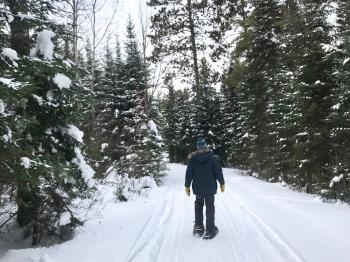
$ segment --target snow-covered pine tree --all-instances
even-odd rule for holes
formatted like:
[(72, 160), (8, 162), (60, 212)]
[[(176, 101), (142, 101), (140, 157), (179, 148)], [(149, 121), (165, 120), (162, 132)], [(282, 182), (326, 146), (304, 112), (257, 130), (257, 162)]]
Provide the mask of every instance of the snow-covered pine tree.
[(273, 177), (272, 168), (273, 163), (270, 158), (271, 154), (270, 147), (272, 143), (275, 143), (275, 137), (271, 134), (275, 133), (274, 127), (268, 125), (271, 121), (268, 109), (275, 102), (272, 94), (274, 94), (279, 91), (280, 87), (274, 78), (276, 71), (278, 67), (279, 49), (278, 35), (280, 32), (279, 24), (281, 19), (281, 12), (279, 2), (275, 0), (267, 1), (254, 1), (253, 4), (254, 9), (253, 14), (254, 19), (251, 48), (247, 53), (248, 69), (248, 74), (245, 79), (247, 87), (253, 99), (254, 103), (249, 121), (250, 129), (248, 133), (252, 150), (249, 159), (253, 169), (257, 171), (263, 176), (267, 178)]
[(148, 162), (146, 166), (146, 172), (155, 179), (158, 184), (161, 182), (161, 177), (165, 176), (166, 167), (164, 159), (165, 146), (163, 138), (161, 134), (162, 120), (162, 116), (160, 110), (160, 101), (152, 97), (148, 97), (148, 112), (149, 120), (147, 125), (149, 130), (148, 131), (148, 139), (143, 140), (146, 142), (147, 150), (146, 157), (148, 157)]
[(114, 136), (113, 132), (116, 126), (117, 126), (115, 112), (117, 107), (116, 100), (119, 99), (115, 89), (119, 88), (117, 82), (117, 70), (121, 69), (115, 65), (115, 60), (120, 58), (113, 59), (112, 51), (109, 45), (109, 40), (105, 50), (105, 57), (103, 65), (103, 71), (100, 83), (95, 87), (96, 113), (96, 123), (95, 127), (97, 130), (94, 143), (95, 141), (98, 150), (96, 150), (95, 159), (99, 168), (97, 169), (103, 174), (113, 161), (113, 153), (117, 144), (114, 140)]
[(276, 41), (276, 36), (279, 32), (278, 25), (281, 15), (278, 1), (272, 0), (267, 1), (252, 1), (253, 10), (249, 18), (244, 21), (248, 24), (243, 25), (244, 29), (241, 34), (240, 40), (236, 48), (234, 57), (235, 61), (229, 73), (228, 80), (236, 94), (237, 104), (238, 110), (236, 111), (235, 124), (234, 146), (233, 151), (236, 151), (235, 155), (241, 159), (239, 161), (243, 167), (247, 167), (259, 172), (263, 175), (269, 176), (266, 170), (270, 168), (271, 162), (267, 159), (270, 143), (268, 133), (268, 120), (267, 107), (269, 103), (270, 95), (276, 87), (273, 78), (275, 70), (278, 66), (278, 44)]
[(269, 106), (270, 124), (275, 131), (271, 134), (276, 142), (271, 145), (271, 161), (273, 165), (273, 170), (271, 170), (278, 178), (294, 186), (298, 187), (300, 184), (298, 168), (293, 165), (293, 146), (297, 135), (296, 124), (298, 116), (297, 109), (296, 98), (298, 94), (298, 79), (301, 74), (301, 68), (298, 63), (303, 55), (303, 50), (299, 48), (303, 41), (301, 33), (304, 27), (304, 20), (300, 10), (299, 4), (294, 0), (287, 0), (283, 6), (283, 17), (281, 22), (282, 32), (277, 36), (280, 43), (279, 48), (279, 65), (274, 78), (280, 88), (271, 93), (274, 103)]
[(221, 101), (221, 107), (220, 109), (222, 121), (221, 125), (222, 129), (222, 138), (221, 145), (224, 152), (222, 153), (225, 157), (224, 158), (228, 166), (238, 166), (238, 162), (236, 162), (239, 156), (233, 153), (238, 153), (235, 149), (236, 145), (235, 142), (234, 137), (236, 133), (236, 119), (235, 121), (237, 107), (235, 94), (232, 85), (228, 84), (229, 79), (224, 79), (224, 83), (222, 85), (220, 89)]
[(79, 73), (77, 77), (82, 90), (80, 95), (78, 98), (78, 110), (81, 117), (79, 123), (83, 132), (85, 133), (86, 141), (86, 150), (91, 159), (91, 163), (96, 169), (98, 176), (102, 175), (103, 170), (99, 168), (101, 161), (100, 157), (101, 143), (99, 140), (101, 129), (98, 125), (97, 117), (99, 104), (96, 97), (98, 93), (96, 89), (104, 84), (102, 82), (104, 75), (103, 61), (97, 61), (93, 62), (93, 52), (89, 37), (87, 39), (84, 48), (84, 56), (80, 56)]
[(174, 89), (173, 85), (169, 79), (166, 84), (168, 91), (167, 96), (163, 99), (162, 104), (162, 110), (164, 122), (163, 135), (167, 148), (169, 161), (172, 163), (176, 161), (176, 148), (177, 144), (176, 137), (176, 131), (178, 127), (179, 123), (179, 111), (176, 107), (176, 93)]
[(197, 135), (195, 134), (194, 111), (195, 113), (194, 105), (195, 103), (193, 99), (193, 92), (187, 89), (182, 90), (177, 90), (175, 95), (176, 99), (175, 106), (179, 111), (179, 122), (178, 127), (176, 130), (176, 136), (175, 140), (177, 141), (176, 152), (176, 162), (181, 163), (185, 163), (188, 161), (188, 157), (189, 153), (190, 153), (196, 149), (195, 144)]
[[(193, 121), (195, 125), (193, 132), (197, 137), (202, 137), (206, 139), (209, 145), (216, 153), (220, 153), (221, 143), (220, 134), (218, 133), (221, 129), (220, 125), (221, 121), (220, 116), (220, 100), (216, 90), (214, 88), (211, 79), (210, 69), (208, 64), (205, 58), (202, 58), (200, 64), (200, 81), (199, 98), (194, 106), (194, 117)], [(221, 154), (220, 157), (224, 157)]]
[(201, 51), (207, 50), (215, 61), (225, 50), (225, 46), (222, 39), (226, 31), (231, 25), (228, 21), (232, 18), (235, 10), (235, 1), (200, 1), (188, 0), (184, 1), (180, 0), (149, 0), (148, 5), (155, 8), (156, 12), (151, 19), (152, 24), (151, 26), (152, 32), (150, 35), (154, 48), (152, 57), (155, 62), (166, 57), (171, 57), (170, 61), (173, 65), (173, 69), (177, 70), (176, 74), (180, 74), (189, 80), (196, 95), (199, 91), (200, 79), (199, 65), (201, 57), (208, 56)]
[(111, 109), (110, 113), (113, 113), (113, 117), (107, 125), (107, 129), (111, 136), (112, 144), (108, 145), (108, 151), (113, 162), (114, 163), (119, 160), (124, 153), (123, 138), (120, 134), (123, 125), (121, 115), (120, 113), (127, 110), (128, 97), (124, 86), (125, 75), (124, 62), (122, 59), (122, 52), (119, 39), (117, 36), (116, 44), (114, 64), (114, 73), (115, 83), (113, 89), (113, 105)]
[[(1, 47), (0, 64), (3, 73), (0, 84), (0, 92), (3, 109), (1, 113), (0, 165), (1, 174), (8, 178), (4, 183), (17, 193), (13, 198), (17, 205), (17, 221), (20, 227), (25, 227), (32, 239), (33, 245), (37, 244), (43, 239), (54, 236), (64, 239), (80, 221), (74, 210), (73, 201), (79, 197), (84, 197), (89, 187), (93, 186), (92, 177), (95, 173), (87, 164), (82, 154), (81, 146), (83, 133), (74, 124), (77, 118), (75, 100), (78, 95), (78, 89), (72, 80), (75, 76), (75, 66), (54, 52), (55, 47), (54, 40), (59, 40), (60, 36), (51, 30), (57, 26), (46, 21), (48, 16), (54, 9), (52, 1), (39, 0), (35, 1), (5, 1), (4, 6), (7, 19), (6, 23), (11, 29), (10, 42)], [(29, 29), (35, 31), (35, 46), (32, 45)]]
[(330, 151), (331, 153), (330, 135), (331, 125), (329, 116), (333, 102), (336, 85), (332, 75), (332, 60), (327, 49), (331, 44), (331, 39), (329, 34), (330, 28), (327, 22), (327, 6), (326, 1), (311, 1), (307, 0), (302, 2), (300, 9), (304, 19), (304, 24), (302, 36), (302, 41), (298, 48), (302, 51), (302, 55), (298, 61), (298, 67), (302, 69), (297, 79), (298, 83), (297, 88), (298, 93), (295, 95), (296, 115), (299, 116), (295, 119), (296, 123), (297, 134), (293, 147), (293, 159), (294, 167), (298, 169), (298, 173), (300, 178), (300, 186), (304, 187), (307, 192), (313, 192), (318, 191), (323, 187), (328, 188), (329, 182), (332, 178), (332, 171), (330, 165)]
[(225, 105), (225, 100), (221, 92), (222, 91), (216, 91), (212, 103), (213, 101), (213, 108), (212, 112), (213, 112), (212, 129), (213, 134), (215, 134), (215, 146), (214, 153), (220, 156), (221, 161), (223, 166), (227, 166), (228, 164), (228, 156), (227, 152), (228, 146), (227, 140), (225, 136), (226, 132), (226, 127), (227, 119), (225, 119), (225, 110), (224, 103)]
[(248, 90), (246, 90), (246, 85), (244, 79), (247, 68), (245, 53), (249, 47), (248, 40), (251, 36), (251, 30), (248, 30), (243, 33), (241, 40), (237, 44), (236, 50), (234, 51), (232, 63), (225, 79), (226, 108), (225, 110), (229, 116), (225, 116), (233, 121), (226, 126), (226, 132), (229, 145), (228, 152), (228, 159), (230, 163), (236, 167), (246, 169), (252, 168), (248, 162), (248, 159), (251, 151), (249, 145), (251, 138), (249, 134), (249, 120), (252, 112), (253, 100)]
[(122, 80), (123, 94), (123, 101), (120, 105), (117, 112), (117, 117), (120, 122), (119, 128), (121, 156), (119, 160), (118, 167), (119, 174), (126, 175), (137, 178), (148, 175), (156, 178), (164, 175), (164, 171), (163, 158), (159, 148), (161, 141), (154, 122), (145, 112), (146, 86), (145, 79), (146, 79), (141, 57), (137, 45), (137, 40), (134, 31), (134, 26), (129, 18), (127, 29), (127, 38), (125, 44), (126, 61), (124, 67), (124, 72)]
[(349, 87), (350, 83), (350, 2), (345, 0), (338, 1), (337, 16), (338, 18), (337, 23), (338, 25), (335, 36), (337, 42), (336, 51), (333, 55), (335, 59), (333, 76), (336, 76), (338, 88), (335, 94), (335, 99), (333, 103), (330, 117), (333, 122), (333, 125), (331, 133), (332, 147), (332, 157), (333, 177), (329, 184), (331, 190), (324, 190), (325, 197), (326, 196), (343, 200), (350, 201), (350, 143), (349, 139), (350, 131), (350, 91)]

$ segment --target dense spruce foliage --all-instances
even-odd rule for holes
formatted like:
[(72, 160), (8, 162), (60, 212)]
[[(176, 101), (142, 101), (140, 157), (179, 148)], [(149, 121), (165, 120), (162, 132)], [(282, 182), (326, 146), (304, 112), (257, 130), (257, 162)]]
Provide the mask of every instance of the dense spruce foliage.
[[(349, 19), (350, 7), (347, 1), (336, 1), (257, 0), (237, 2), (226, 22), (232, 25), (226, 28), (236, 28), (239, 33), (233, 49), (225, 49), (231, 56), (230, 66), (224, 74), (220, 94), (211, 89), (207, 82), (209, 73), (199, 74), (199, 88), (194, 88), (195, 92), (178, 90), (170, 85), (168, 94), (163, 103), (164, 114), (167, 125), (164, 134), (171, 161), (184, 161), (186, 154), (191, 150), (190, 145), (194, 143), (197, 136), (204, 136), (221, 157), (223, 162), (228, 165), (258, 173), (261, 178), (271, 181), (284, 181), (301, 190), (312, 193), (318, 193), (328, 198), (350, 201), (349, 144), (349, 57)], [(166, 35), (182, 35), (182, 29), (171, 23), (166, 23), (169, 17), (164, 10), (172, 10), (172, 15), (177, 15), (171, 2), (154, 1), (154, 5), (162, 3), (163, 8), (154, 17), (153, 23), (154, 36), (161, 40)], [(216, 8), (217, 1), (192, 1), (193, 13), (198, 12), (198, 2), (203, 4), (201, 8)], [(172, 55), (177, 54), (180, 58), (184, 49), (177, 50), (166, 43), (158, 44), (155, 54), (169, 46)], [(167, 31), (167, 27), (158, 28), (159, 18), (171, 28)], [(200, 37), (205, 31), (195, 30), (194, 37)], [(203, 64), (198, 63), (198, 72), (206, 71)], [(188, 95), (185, 101), (177, 103), (186, 91)], [(201, 46), (197, 45), (198, 56), (201, 56)], [(196, 75), (196, 66), (189, 74)], [(194, 28), (201, 28), (201, 24), (194, 24)], [(225, 5), (227, 1), (220, 1), (219, 5)], [(180, 139), (191, 138), (186, 142)], [(190, 0), (185, 7), (189, 8)], [(209, 63), (208, 68), (215, 66)], [(188, 102), (191, 106), (185, 107)], [(180, 119), (188, 121), (183, 123)]]
[[(52, 2), (38, 1), (27, 2), (5, 1), (0, 18), (6, 18), (1, 20), (2, 34), (6, 36), (1, 46), (0, 65), (1, 74), (0, 87), (0, 145), (1, 149), (0, 158), (0, 203), (6, 207), (12, 203), (17, 207), (10, 211), (10, 216), (16, 216), (16, 220), (19, 226), (25, 228), (26, 235), (31, 236), (33, 245), (40, 243), (44, 239), (57, 238), (64, 239), (70, 236), (75, 226), (81, 223), (75, 208), (75, 200), (86, 197), (93, 186), (93, 170), (87, 165), (82, 153), (82, 133), (75, 125), (76, 121), (77, 99), (79, 88), (74, 81), (77, 69), (74, 64), (55, 53), (54, 43), (58, 43), (64, 30), (46, 19), (55, 10)], [(11, 30), (11, 34), (7, 35), (3, 29), (7, 25)]]
[(165, 173), (164, 146), (156, 124), (159, 119), (159, 110), (151, 104), (148, 94), (147, 69), (139, 52), (136, 35), (131, 20), (126, 29), (127, 34), (123, 51), (119, 41), (114, 45), (106, 45), (104, 58), (97, 62), (95, 51), (88, 38), (85, 49), (80, 52), (78, 64), (72, 62), (73, 56), (69, 26), (59, 24), (51, 18), (61, 16), (58, 2), (42, 0), (28, 1), (9, 0), (0, 3), (0, 177), (0, 229), (15, 220), (27, 237), (31, 237), (33, 245), (50, 243), (58, 239), (65, 240), (71, 237), (75, 226), (82, 224), (84, 218), (81, 205), (86, 204), (83, 200), (89, 196), (93, 199), (95, 179), (105, 177), (111, 171), (127, 179), (135, 179), (150, 175), (157, 183)]

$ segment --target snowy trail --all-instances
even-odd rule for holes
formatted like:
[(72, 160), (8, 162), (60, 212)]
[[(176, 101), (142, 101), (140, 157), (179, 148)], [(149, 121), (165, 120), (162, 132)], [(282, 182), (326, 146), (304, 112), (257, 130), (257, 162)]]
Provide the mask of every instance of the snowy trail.
[[(159, 234), (166, 237), (159, 248), (160, 243), (156, 243), (153, 248), (146, 249), (134, 260), (127, 261), (180, 261), (193, 261), (193, 257), (197, 261), (263, 261), (303, 261), (289, 246), (278, 237), (276, 233), (264, 225), (236, 200), (234, 195), (230, 189), (222, 195), (218, 194), (216, 203), (217, 219), (217, 225), (221, 228), (220, 233), (216, 239), (209, 241), (204, 241), (201, 239), (194, 239), (191, 233), (193, 222), (193, 198), (189, 199), (183, 192), (183, 179), (184, 167), (180, 166), (174, 166), (170, 171), (170, 175), (167, 182), (170, 188), (168, 193), (175, 196), (174, 200), (175, 202), (171, 219), (161, 232), (157, 231), (155, 235)], [(152, 247), (152, 240), (148, 243)], [(149, 252), (150, 249), (153, 253)]]
[(125, 262), (213, 262), (303, 262), (350, 262), (350, 207), (323, 203), (316, 197), (292, 191), (277, 184), (268, 183), (249, 177), (240, 176), (238, 170), (224, 169), (227, 190), (223, 195), (220, 191), (216, 196), (216, 223), (220, 231), (215, 239), (206, 241), (192, 236), (194, 216), (193, 208), (194, 196), (187, 197), (183, 189), (185, 166), (169, 164), (169, 175), (165, 180), (164, 186), (155, 189), (147, 199), (142, 198), (126, 203), (109, 203), (100, 216), (87, 222), (74, 239), (65, 243), (48, 248), (17, 250), (10, 250), (4, 257), (0, 258), (0, 262), (17, 262), (21, 261), (40, 262)]

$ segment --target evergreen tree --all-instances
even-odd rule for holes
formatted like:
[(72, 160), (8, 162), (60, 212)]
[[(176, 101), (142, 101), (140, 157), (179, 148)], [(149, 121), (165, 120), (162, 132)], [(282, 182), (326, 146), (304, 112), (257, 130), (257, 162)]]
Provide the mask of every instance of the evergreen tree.
[(349, 61), (350, 53), (350, 11), (350, 4), (348, 1), (340, 0), (338, 3), (338, 11), (337, 15), (338, 19), (337, 23), (338, 27), (335, 35), (337, 43), (337, 52), (333, 55), (335, 59), (334, 68), (334, 74), (336, 77), (338, 89), (335, 94), (335, 98), (332, 107), (330, 117), (333, 123), (331, 134), (332, 148), (333, 148), (332, 159), (333, 175), (339, 177), (339, 182), (335, 183), (333, 179), (330, 182), (330, 190), (325, 191), (327, 196), (349, 201), (350, 197), (350, 160), (349, 162), (350, 152), (349, 132), (350, 124), (350, 92), (349, 88), (350, 80), (350, 65)]
[[(152, 25), (151, 24), (152, 33), (150, 36), (154, 46), (153, 57), (154, 61), (158, 61), (166, 57), (170, 57), (173, 65), (181, 74), (189, 80), (196, 94), (200, 91), (200, 58), (206, 55), (203, 51), (207, 50), (215, 61), (219, 56), (226, 50), (222, 40), (226, 30), (230, 28), (231, 23), (228, 22), (233, 15), (235, 8), (236, 1), (213, 1), (173, 0), (169, 1), (161, 0), (150, 0), (147, 5), (155, 8), (156, 12), (151, 19)], [(209, 45), (208, 43), (209, 38), (211, 40)]]
[(235, 162), (238, 160), (239, 154), (234, 154), (239, 152), (235, 150), (236, 146), (236, 141), (234, 140), (236, 132), (236, 116), (237, 118), (236, 112), (238, 109), (236, 101), (237, 101), (235, 96), (234, 89), (229, 86), (228, 84), (229, 79), (225, 79), (220, 91), (221, 93), (221, 106), (220, 111), (222, 120), (221, 124), (222, 130), (221, 128), (222, 135), (221, 147), (223, 151), (221, 154), (224, 155), (224, 160), (228, 166), (238, 166), (238, 162)]
[(298, 66), (302, 68), (298, 80), (297, 93), (295, 97), (296, 108), (298, 117), (296, 120), (297, 135), (293, 148), (293, 161), (302, 179), (302, 184), (307, 192), (313, 192), (320, 189), (320, 186), (326, 181), (330, 181), (330, 154), (325, 152), (331, 152), (330, 141), (330, 122), (328, 117), (331, 109), (335, 84), (332, 75), (332, 61), (325, 51), (324, 47), (331, 44), (331, 40), (329, 36), (329, 27), (326, 21), (327, 13), (325, 1), (304, 1), (302, 6), (304, 22), (302, 45), (298, 47), (302, 50), (303, 54), (300, 58)]
[(270, 167), (271, 164), (266, 157), (269, 153), (269, 147), (271, 143), (268, 133), (268, 114), (269, 94), (278, 88), (272, 78), (276, 70), (278, 61), (278, 44), (276, 41), (276, 37), (279, 32), (279, 28), (278, 24), (281, 16), (280, 9), (277, 1), (272, 0), (268, 1), (256, 1), (252, 2), (254, 10), (247, 20), (238, 45), (235, 52), (235, 61), (234, 66), (229, 73), (228, 82), (235, 91), (238, 109), (236, 112), (235, 122), (234, 135), (235, 146), (232, 150), (233, 154), (240, 158), (237, 162), (241, 163), (243, 167), (248, 167), (260, 172), (263, 175), (267, 175), (266, 169)]
[[(63, 239), (67, 237), (75, 226), (81, 223), (74, 210), (73, 201), (79, 197), (84, 197), (88, 188), (92, 186), (93, 171), (86, 163), (82, 155), (79, 143), (82, 143), (82, 132), (73, 124), (76, 120), (76, 99), (79, 89), (72, 81), (75, 77), (76, 70), (72, 64), (62, 59), (54, 53), (54, 46), (53, 39), (61, 37), (50, 29), (55, 27), (48, 22), (42, 23), (53, 10), (53, 5), (47, 1), (6, 1), (5, 6), (14, 19), (8, 22), (11, 29), (11, 41), (9, 46), (3, 48), (0, 66), (4, 73), (4, 80), (0, 84), (0, 99), (4, 109), (0, 114), (1, 119), (0, 130), (1, 134), (0, 145), (3, 150), (0, 155), (0, 171), (7, 179), (0, 181), (17, 192), (14, 198), (17, 205), (17, 221), (20, 227), (25, 227), (32, 237), (33, 245), (38, 244), (44, 238), (57, 236)], [(31, 41), (29, 34), (30, 27), (35, 30), (36, 44), (31, 54), (35, 59), (29, 56)], [(15, 16), (19, 12), (30, 15), (31, 19)]]
[(176, 162), (184, 163), (187, 162), (189, 153), (195, 150), (196, 135), (195, 130), (196, 126), (194, 122), (194, 103), (193, 96), (191, 96), (191, 91), (187, 89), (182, 90), (184, 91), (177, 91), (179, 95), (176, 95), (176, 107), (180, 111), (179, 124), (176, 130), (176, 139), (177, 143), (176, 152)]
[(179, 122), (179, 111), (176, 105), (176, 93), (174, 90), (173, 84), (169, 82), (166, 83), (168, 90), (168, 94), (165, 98), (163, 102), (163, 116), (165, 124), (163, 131), (163, 136), (165, 140), (165, 144), (167, 145), (167, 149), (170, 163), (176, 162), (176, 147), (177, 143), (176, 138), (176, 133), (178, 128)]
[(112, 55), (112, 52), (108, 44), (105, 51), (106, 52), (103, 67), (103, 72), (99, 83), (96, 87), (95, 93), (96, 105), (96, 124), (95, 126), (96, 130), (95, 141), (97, 150), (95, 157), (101, 174), (103, 174), (113, 161), (113, 153), (115, 150), (114, 146), (116, 145), (113, 140), (113, 131), (116, 125), (115, 121), (116, 99), (117, 75), (115, 61)]
[(193, 131), (197, 136), (197, 138), (200, 137), (206, 138), (207, 141), (212, 148), (223, 157), (222, 153), (219, 148), (221, 147), (221, 141), (219, 132), (221, 131), (220, 122), (221, 124), (220, 113), (220, 106), (221, 106), (219, 97), (210, 80), (210, 69), (206, 60), (204, 57), (201, 61), (200, 72), (200, 99), (196, 102), (194, 116), (195, 129)]
[(162, 161), (162, 156), (158, 147), (160, 146), (160, 139), (153, 120), (149, 118), (145, 111), (145, 97), (146, 83), (143, 81), (146, 80), (141, 57), (137, 45), (137, 41), (134, 32), (134, 27), (130, 19), (127, 26), (127, 39), (125, 45), (126, 59), (124, 67), (123, 82), (122, 84), (124, 93), (122, 96), (124, 102), (119, 105), (117, 118), (120, 124), (118, 132), (121, 140), (120, 144), (121, 152), (121, 156), (119, 160), (118, 169), (120, 174), (128, 175), (137, 178), (148, 175), (156, 178), (165, 174)]

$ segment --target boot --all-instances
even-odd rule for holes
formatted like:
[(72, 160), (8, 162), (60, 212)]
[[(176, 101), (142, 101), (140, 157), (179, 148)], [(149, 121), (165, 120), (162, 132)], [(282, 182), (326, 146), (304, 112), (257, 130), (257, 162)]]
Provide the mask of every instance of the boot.
[(204, 233), (204, 226), (202, 225), (195, 225), (193, 229), (193, 235), (196, 237), (202, 237)]
[(214, 228), (210, 230), (206, 230), (204, 236), (203, 234), (203, 239), (206, 240), (212, 239), (217, 235), (219, 231), (217, 227), (215, 225)]

